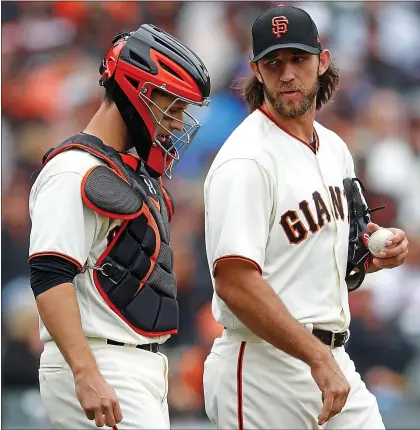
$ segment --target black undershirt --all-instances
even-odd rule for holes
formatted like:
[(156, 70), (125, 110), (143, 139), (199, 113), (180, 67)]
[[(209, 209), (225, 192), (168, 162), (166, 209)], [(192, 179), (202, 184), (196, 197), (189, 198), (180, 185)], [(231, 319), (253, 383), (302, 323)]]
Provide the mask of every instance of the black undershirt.
[(30, 260), (31, 277), (30, 282), (35, 297), (44, 292), (58, 285), (65, 283), (71, 283), (76, 275), (80, 272), (79, 268), (73, 263), (65, 259), (58, 256), (38, 256)]

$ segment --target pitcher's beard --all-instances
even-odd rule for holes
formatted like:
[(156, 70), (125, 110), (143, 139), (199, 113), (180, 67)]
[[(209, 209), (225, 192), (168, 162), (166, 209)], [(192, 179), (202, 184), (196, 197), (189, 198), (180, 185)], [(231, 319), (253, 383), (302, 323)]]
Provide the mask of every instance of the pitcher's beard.
[[(312, 88), (308, 91), (303, 87), (298, 87), (292, 88), (300, 91), (302, 98), (301, 102), (297, 105), (291, 102), (285, 102), (279, 98), (278, 94), (281, 92), (270, 92), (263, 82), (263, 87), (264, 93), (267, 99), (278, 113), (283, 117), (293, 119), (298, 117), (306, 113), (312, 106), (314, 104), (319, 87), (319, 82), (317, 78)], [(287, 88), (283, 88), (279, 91), (287, 91)]]

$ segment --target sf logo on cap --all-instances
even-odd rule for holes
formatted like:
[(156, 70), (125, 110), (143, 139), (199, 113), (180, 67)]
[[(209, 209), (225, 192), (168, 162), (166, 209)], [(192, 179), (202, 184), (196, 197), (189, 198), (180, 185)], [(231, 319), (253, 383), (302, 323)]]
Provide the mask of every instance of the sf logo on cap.
[(278, 17), (273, 17), (272, 22), (272, 31), (274, 35), (278, 38), (280, 38), (282, 34), (283, 34), (287, 33), (288, 29), (288, 19), (284, 16), (276, 16)]

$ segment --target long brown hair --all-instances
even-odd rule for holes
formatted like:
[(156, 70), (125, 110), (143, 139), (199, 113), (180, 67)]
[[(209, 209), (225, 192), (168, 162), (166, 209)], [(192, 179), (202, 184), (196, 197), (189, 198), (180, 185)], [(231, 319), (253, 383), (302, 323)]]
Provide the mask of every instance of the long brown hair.
[[(251, 112), (258, 108), (264, 101), (264, 92), (262, 83), (257, 78), (254, 74), (248, 78), (238, 78), (233, 82), (232, 87), (233, 89), (238, 91), (248, 106)], [(332, 60), (326, 72), (322, 75), (318, 77), (319, 85), (316, 98), (316, 110), (320, 110), (321, 106), (329, 101), (334, 91), (338, 88), (339, 78), (339, 70)]]

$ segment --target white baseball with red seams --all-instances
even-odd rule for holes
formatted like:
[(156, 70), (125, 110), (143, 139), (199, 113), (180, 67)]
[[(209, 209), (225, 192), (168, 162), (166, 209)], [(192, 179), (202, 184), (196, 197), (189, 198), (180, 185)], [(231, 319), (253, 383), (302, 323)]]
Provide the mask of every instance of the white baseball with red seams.
[(393, 235), (392, 231), (389, 230), (384, 228), (381, 228), (377, 230), (369, 237), (368, 242), (368, 247), (370, 252), (376, 257), (378, 257), (380, 252), (385, 248), (386, 248), (386, 241)]

